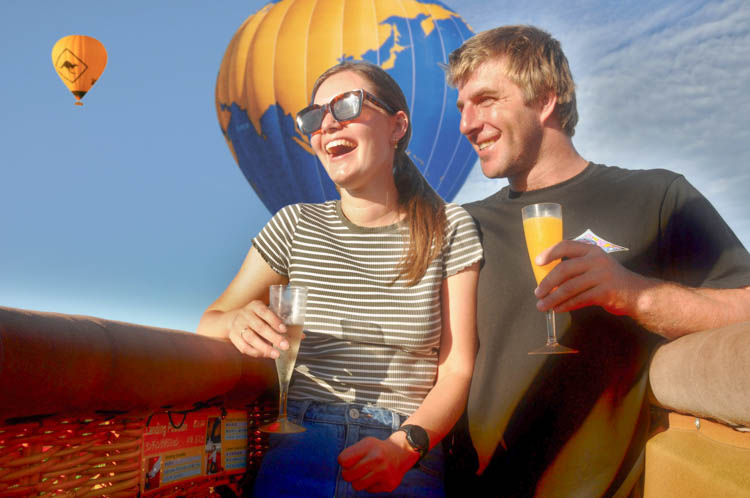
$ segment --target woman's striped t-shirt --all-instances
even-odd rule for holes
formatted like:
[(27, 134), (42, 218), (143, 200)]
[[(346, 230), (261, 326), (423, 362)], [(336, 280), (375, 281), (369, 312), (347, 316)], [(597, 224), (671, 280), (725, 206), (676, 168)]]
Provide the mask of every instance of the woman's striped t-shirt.
[(407, 286), (403, 278), (393, 282), (398, 272), (397, 268), (406, 250), (405, 239), (409, 230), (403, 223), (382, 227), (362, 227), (354, 225), (342, 214), (339, 200), (319, 204), (297, 204), (284, 207), (274, 216), (253, 241), (254, 246), (276, 272), (289, 278), (291, 284), (308, 288), (308, 298), (304, 329), (305, 337), (301, 345), (289, 393), (289, 399), (312, 399), (320, 401), (372, 404), (408, 415), (417, 409), (434, 384), (436, 373), (441, 331), (441, 281), (482, 259), (482, 250), (474, 222), (465, 210), (456, 204), (446, 204), (447, 227), (443, 251), (430, 265), (422, 279), (415, 286)]

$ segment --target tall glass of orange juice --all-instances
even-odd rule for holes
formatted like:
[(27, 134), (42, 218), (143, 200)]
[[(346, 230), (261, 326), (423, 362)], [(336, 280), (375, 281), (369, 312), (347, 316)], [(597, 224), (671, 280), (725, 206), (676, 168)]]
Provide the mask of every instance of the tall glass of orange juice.
[[(525, 238), (529, 256), (536, 281), (538, 285), (559, 262), (559, 259), (546, 265), (540, 266), (535, 264), (536, 257), (543, 251), (561, 241), (563, 232), (562, 208), (560, 204), (554, 203), (541, 203), (526, 206), (522, 208), (522, 218)], [(546, 312), (547, 330), (547, 345), (528, 353), (532, 354), (563, 354), (578, 353), (578, 351), (559, 344), (556, 337), (555, 320), (554, 311), (550, 310)]]

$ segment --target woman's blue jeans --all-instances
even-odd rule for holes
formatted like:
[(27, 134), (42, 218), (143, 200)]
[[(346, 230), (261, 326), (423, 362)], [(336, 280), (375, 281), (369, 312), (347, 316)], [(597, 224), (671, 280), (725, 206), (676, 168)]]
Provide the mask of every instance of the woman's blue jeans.
[(406, 417), (382, 408), (352, 404), (289, 400), (287, 414), (290, 420), (305, 427), (305, 432), (295, 434), (271, 435), (269, 448), (263, 458), (253, 489), (253, 495), (257, 497), (324, 497), (399, 496), (444, 497), (444, 461), (442, 445), (438, 444), (425, 456), (419, 464), (407, 472), (398, 488), (391, 493), (375, 494), (355, 490), (349, 482), (343, 480), (337, 458), (342, 450), (366, 437), (386, 439), (398, 428)]

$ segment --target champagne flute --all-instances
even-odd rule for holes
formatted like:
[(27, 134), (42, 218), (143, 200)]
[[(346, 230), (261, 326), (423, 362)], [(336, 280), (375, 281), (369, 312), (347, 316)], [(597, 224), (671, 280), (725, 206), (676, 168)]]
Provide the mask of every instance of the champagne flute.
[(279, 285), (272, 285), (269, 289), (269, 308), (282, 319), (287, 329), (285, 336), (290, 346), (286, 351), (279, 350), (280, 355), (275, 361), (278, 377), (280, 391), (279, 402), (279, 415), (275, 421), (260, 427), (261, 431), (271, 433), (297, 433), (305, 431), (305, 428), (291, 422), (287, 418), (287, 399), (289, 384), (296, 360), (302, 336), (307, 296), (307, 289), (303, 287)]
[[(541, 203), (526, 206), (522, 208), (522, 216), (524, 232), (529, 256), (536, 281), (538, 285), (560, 261), (556, 260), (543, 266), (536, 265), (535, 258), (544, 250), (554, 245), (562, 240), (562, 208), (560, 204), (552, 203)], [(565, 354), (578, 353), (578, 351), (559, 344), (556, 337), (555, 316), (553, 310), (547, 310), (546, 314), (547, 332), (547, 341), (545, 346), (529, 352), (528, 354)]]

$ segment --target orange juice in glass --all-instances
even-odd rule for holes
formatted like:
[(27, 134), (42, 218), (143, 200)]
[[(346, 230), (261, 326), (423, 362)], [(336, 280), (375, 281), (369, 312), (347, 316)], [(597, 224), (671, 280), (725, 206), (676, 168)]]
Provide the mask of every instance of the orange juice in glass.
[(536, 256), (546, 249), (554, 245), (562, 240), (562, 219), (555, 216), (538, 216), (527, 218), (523, 222), (525, 237), (532, 268), (538, 285), (559, 262), (559, 259), (543, 266), (539, 266), (534, 263)]
[[(522, 207), (522, 220), (528, 253), (536, 281), (538, 285), (559, 262), (559, 259), (543, 266), (536, 265), (534, 261), (541, 252), (556, 244), (562, 240), (563, 227), (562, 218), (562, 208), (560, 204), (552, 203), (541, 203)], [(562, 354), (577, 353), (578, 351), (561, 345), (557, 341), (556, 335), (554, 311), (549, 309), (546, 313), (547, 329), (547, 344), (541, 348), (528, 353), (531, 354)]]

